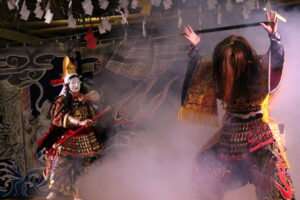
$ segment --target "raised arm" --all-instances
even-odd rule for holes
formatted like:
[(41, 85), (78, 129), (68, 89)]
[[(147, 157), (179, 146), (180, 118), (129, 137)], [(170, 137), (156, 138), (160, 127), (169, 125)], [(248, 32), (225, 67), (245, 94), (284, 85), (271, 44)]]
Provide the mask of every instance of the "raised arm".
[(200, 43), (200, 36), (199, 36), (196, 34), (195, 33), (189, 25), (185, 27), (183, 31), (184, 37), (191, 43), (190, 48), (189, 55), (188, 53), (189, 59), (187, 69), (184, 80), (182, 88), (181, 99), (181, 104), (183, 104), (186, 97), (187, 91), (193, 79), (193, 77), (197, 69), (197, 66), (199, 58), (198, 44)]
[(261, 24), (268, 34), (270, 39), (270, 47), (267, 56), (270, 59), (268, 65), (270, 64), (271, 69), (270, 70), (270, 92), (274, 92), (278, 85), (280, 81), (282, 73), (284, 61), (284, 50), (283, 45), (282, 45), (280, 36), (277, 31), (278, 29), (278, 19), (275, 12), (271, 12), (267, 14), (267, 20), (269, 21), (273, 21), (274, 23), (266, 25), (267, 24)]

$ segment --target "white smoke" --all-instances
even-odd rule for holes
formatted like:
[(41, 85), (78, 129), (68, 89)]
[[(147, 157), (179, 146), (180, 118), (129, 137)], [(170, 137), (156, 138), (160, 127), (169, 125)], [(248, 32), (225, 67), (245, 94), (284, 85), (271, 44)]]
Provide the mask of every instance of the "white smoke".
[(121, 153), (116, 157), (106, 157), (97, 164), (93, 166), (91, 171), (85, 176), (81, 178), (79, 186), (85, 199), (93, 200), (100, 199), (112, 200), (121, 198), (125, 200), (136, 200), (141, 199), (145, 200), (162, 199), (166, 200), (170, 199), (187, 199), (190, 183), (192, 163), (195, 155), (202, 143), (208, 137), (209, 131), (200, 130), (198, 126), (187, 126), (178, 122), (175, 119), (169, 120), (169, 124), (165, 124), (160, 127), (150, 128), (145, 136), (136, 140), (127, 151)]
[(282, 36), (282, 40), (284, 44), (286, 52), (285, 61), (285, 67), (283, 73), (280, 90), (274, 101), (272, 105), (271, 113), (275, 120), (285, 125), (286, 138), (287, 154), (291, 166), (290, 170), (294, 184), (296, 195), (296, 197), (300, 195), (300, 175), (298, 171), (300, 167), (299, 156), (300, 154), (299, 137), (300, 124), (298, 120), (300, 119), (299, 104), (300, 100), (299, 83), (300, 77), (299, 68), (300, 64), (299, 55), (299, 40), (300, 14), (299, 9), (297, 13), (296, 11), (290, 12), (282, 13), (282, 15), (287, 17), (288, 23), (281, 23), (280, 32)]
[[(174, 106), (163, 107), (164, 103), (160, 109), (165, 111), (163, 120), (154, 126), (145, 127), (145, 136), (135, 140), (127, 151), (121, 153), (117, 156), (107, 156), (91, 167), (90, 172), (79, 178), (78, 184), (83, 198), (87, 200), (114, 200), (118, 199), (127, 200), (173, 200), (188, 199), (190, 194), (190, 190), (191, 168), (196, 154), (212, 134), (216, 130), (188, 124), (176, 120), (176, 111), (168, 109), (179, 107), (179, 97), (174, 97)], [(276, 121), (285, 124), (286, 132), (286, 138), (287, 154), (292, 167), (290, 171), (297, 197), (299, 196), (300, 186), (300, 174), (296, 172), (300, 167), (299, 157), (300, 153), (300, 145), (298, 145), (298, 130), (300, 130), (300, 114), (299, 109), (300, 95), (298, 87), (300, 78), (298, 67), (300, 66), (299, 55), (299, 41), (300, 14), (296, 12), (280, 13), (287, 17), (288, 22), (286, 24), (280, 23), (279, 29), (286, 51), (286, 61), (280, 93), (273, 102), (271, 114)], [(238, 33), (245, 36), (256, 49), (258, 49), (258, 53), (264, 53), (268, 47), (269, 40), (265, 32), (260, 26), (256, 28), (242, 30)], [(225, 196), (224, 200), (239, 200), (241, 196), (246, 200), (251, 200), (255, 199), (255, 190), (253, 185), (247, 185), (245, 187), (228, 192)], [(226, 32), (214, 35), (218, 40), (227, 36), (230, 32)], [(210, 36), (203, 36), (204, 39)]]

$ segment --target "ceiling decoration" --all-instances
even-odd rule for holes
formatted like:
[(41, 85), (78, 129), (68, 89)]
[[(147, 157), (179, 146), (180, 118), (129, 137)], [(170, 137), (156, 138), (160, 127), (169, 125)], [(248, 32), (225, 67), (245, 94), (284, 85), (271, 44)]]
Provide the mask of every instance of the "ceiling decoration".
[[(237, 8), (242, 15), (244, 19), (248, 18), (253, 10), (265, 7), (269, 9), (273, 6), (292, 6), (300, 4), (300, 0), (286, 0), (284, 1), (274, 0), (200, 0), (119, 0), (0, 0), (0, 48), (6, 48), (7, 46), (38, 45), (49, 42), (57, 41), (59, 42), (71, 38), (76, 38), (82, 40), (90, 27), (95, 32), (95, 36), (102, 42), (118, 39), (124, 32), (124, 27), (137, 25), (141, 30), (140, 37), (148, 37), (147, 28), (152, 28), (163, 21), (174, 20), (174, 26), (180, 30), (185, 17), (193, 14), (196, 16), (202, 16), (196, 13), (216, 12), (216, 18), (217, 24), (222, 24), (222, 18), (223, 8), (227, 12), (236, 12)], [(198, 17), (199, 24), (205, 19)]]

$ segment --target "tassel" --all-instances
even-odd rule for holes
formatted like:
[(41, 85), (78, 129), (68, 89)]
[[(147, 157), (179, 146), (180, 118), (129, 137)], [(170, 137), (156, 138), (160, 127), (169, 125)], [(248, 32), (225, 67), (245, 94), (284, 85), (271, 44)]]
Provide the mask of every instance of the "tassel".
[(286, 199), (292, 199), (293, 197), (292, 193), (292, 189), (286, 178), (285, 174), (286, 172), (284, 165), (284, 163), (280, 157), (280, 156), (281, 155), (277, 154), (278, 163), (280, 163), (276, 166), (278, 174), (278, 175), (282, 184), (284, 185), (284, 187), (279, 184), (279, 183), (275, 181), (275, 185), (276, 187), (280, 192), (282, 196)]
[(291, 167), (289, 163), (286, 155), (286, 151), (284, 142), (282, 136), (283, 138), (281, 131), (280, 133), (279, 125), (275, 122), (271, 120), (270, 121), (269, 126), (271, 130), (273, 137), (275, 140), (281, 153), (286, 165), (286, 168), (290, 169), (289, 168)]
[(217, 115), (212, 113), (207, 113), (201, 112), (186, 108), (187, 107), (182, 106), (179, 108), (178, 115), (178, 120), (179, 120), (191, 123), (196, 124), (213, 127), (217, 127), (219, 124)]

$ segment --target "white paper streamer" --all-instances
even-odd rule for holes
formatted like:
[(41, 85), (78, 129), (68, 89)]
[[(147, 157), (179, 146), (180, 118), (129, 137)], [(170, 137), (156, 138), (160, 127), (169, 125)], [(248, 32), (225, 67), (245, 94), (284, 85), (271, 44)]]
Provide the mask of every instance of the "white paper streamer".
[(183, 23), (182, 12), (178, 7), (178, 28), (182, 28), (181, 27)]
[(15, 6), (19, 11), (19, 1), (21, 0), (15, 0)]
[(102, 26), (106, 29), (104, 30), (111, 31), (111, 24), (110, 24), (108, 19), (106, 17), (104, 18), (103, 18), (102, 22)]
[(68, 11), (70, 12), (72, 5), (72, 0), (70, 0), (68, 6)]
[(255, 7), (255, 1), (253, 0), (249, 0), (244, 3), (242, 12), (244, 19), (246, 19), (250, 18), (250, 15), (253, 9), (254, 11)]
[(72, 10), (72, 0), (70, 0), (68, 6), (68, 27), (73, 28), (77, 27), (76, 26), (77, 20), (73, 17)]
[(144, 17), (142, 24), (142, 28), (143, 32), (142, 33), (145, 38), (147, 36), (146, 29), (146, 17)]
[(128, 8), (128, 4), (129, 4), (128, 0), (119, 0), (119, 4), (121, 8), (127, 9)]
[(122, 24), (128, 24), (127, 18), (128, 16), (128, 11), (126, 8), (125, 12), (121, 11), (121, 9), (116, 9), (116, 11), (120, 13), (122, 18), (121, 21)]
[(31, 12), (27, 9), (26, 2), (25, 0), (24, 0), (22, 6), (21, 10), (20, 11), (20, 16), (21, 14), (20, 18), (26, 21), (28, 20), (30, 13)]
[(11, 10), (16, 8), (19, 9), (19, 0), (8, 0), (7, 3), (8, 9)]
[(136, 9), (138, 5), (138, 0), (132, 0), (131, 4), (131, 8), (134, 9)]
[(209, 11), (210, 10), (214, 9), (216, 6), (218, 2), (216, 1), (218, 0), (208, 0), (207, 3)]
[(199, 22), (199, 26), (201, 26), (202, 22), (201, 18), (202, 6), (203, 5), (199, 4), (198, 8), (199, 16), (199, 20), (198, 18)]
[(99, 0), (99, 4), (100, 8), (104, 10), (108, 7), (109, 3), (109, 1), (105, 0)]
[(172, 4), (172, 0), (163, 0), (163, 5), (166, 10), (171, 8)]
[(256, 0), (256, 9), (259, 9), (260, 7), (260, 5), (259, 0)]
[(45, 23), (46, 23), (50, 24), (52, 20), (54, 15), (53, 14), (52, 12), (51, 14), (50, 5), (50, 0), (48, 2), (45, 11), (46, 9), (46, 13), (44, 17), (45, 21)]
[(233, 7), (232, 2), (231, 0), (227, 0), (226, 4), (225, 5), (227, 11), (230, 12), (231, 12)]
[(52, 21), (54, 14), (53, 16), (53, 12), (52, 14), (50, 9), (49, 8), (46, 12), (45, 17), (44, 15), (45, 20), (45, 24), (46, 23), (50, 24)]
[(8, 0), (7, 3), (8, 9), (11, 10), (15, 9), (15, 1), (13, 0)]
[(264, 7), (266, 10), (268, 12), (272, 10), (272, 7), (269, 1), (267, 1)]
[(106, 33), (106, 30), (100, 22), (98, 25), (98, 27), (99, 33), (102, 34)]
[(161, 0), (151, 0), (151, 4), (154, 6), (159, 7), (161, 3)]
[(84, 13), (88, 15), (92, 15), (93, 10), (93, 6), (91, 0), (86, 0), (82, 2), (82, 7), (84, 11)]
[(68, 20), (68, 27), (75, 28), (76, 26), (77, 20), (74, 18), (72, 13), (70, 12), (69, 11)]
[(222, 23), (222, 14), (221, 7), (219, 4), (217, 12), (217, 23), (220, 24)]
[(45, 12), (44, 13), (44, 9), (43, 11), (40, 5), (40, 2), (37, 1), (35, 10), (33, 12), (35, 13), (35, 17), (41, 19), (42, 19), (43, 16)]
[(48, 0), (48, 1), (47, 5), (45, 9), (46, 11), (50, 9), (50, 0)]

